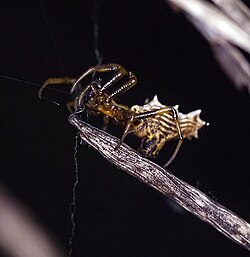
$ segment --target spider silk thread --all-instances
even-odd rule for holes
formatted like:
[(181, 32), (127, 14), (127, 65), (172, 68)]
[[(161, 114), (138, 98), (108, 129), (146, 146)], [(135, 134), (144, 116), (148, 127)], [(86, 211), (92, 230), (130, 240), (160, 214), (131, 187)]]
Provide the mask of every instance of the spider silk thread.
[(77, 155), (78, 151), (78, 145), (79, 133), (77, 133), (77, 134), (75, 137), (74, 156), (74, 163), (75, 167), (74, 174), (74, 183), (72, 189), (72, 198), (71, 202), (69, 206), (70, 211), (71, 229), (71, 234), (69, 238), (68, 245), (69, 243), (68, 257), (70, 257), (72, 256), (73, 246), (73, 240), (75, 235), (76, 225), (75, 217), (76, 209), (76, 200), (77, 200), (76, 196), (76, 192), (77, 186), (79, 182), (79, 171)]

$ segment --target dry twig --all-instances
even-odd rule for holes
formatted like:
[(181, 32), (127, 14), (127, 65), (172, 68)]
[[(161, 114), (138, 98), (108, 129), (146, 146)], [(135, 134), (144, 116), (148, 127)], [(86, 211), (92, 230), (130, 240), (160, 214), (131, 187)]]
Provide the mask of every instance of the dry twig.
[(184, 208), (202, 220), (208, 223), (232, 240), (249, 250), (250, 250), (250, 225), (244, 220), (232, 212), (210, 198), (200, 191), (176, 177), (168, 171), (157, 165), (151, 161), (142, 157), (135, 151), (125, 144), (123, 144), (117, 149), (115, 149), (119, 139), (82, 121), (75, 115), (71, 115), (69, 118), (70, 123), (76, 127), (80, 132), (80, 137), (91, 146), (100, 152), (106, 159), (117, 167), (136, 177), (138, 179), (154, 188), (175, 201)]

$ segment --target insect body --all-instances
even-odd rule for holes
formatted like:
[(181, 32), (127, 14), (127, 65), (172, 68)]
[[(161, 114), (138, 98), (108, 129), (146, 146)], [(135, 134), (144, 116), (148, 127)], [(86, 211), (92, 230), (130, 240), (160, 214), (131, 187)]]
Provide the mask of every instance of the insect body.
[[(139, 151), (146, 157), (152, 158), (157, 156), (157, 155), (167, 140), (179, 139), (175, 152), (165, 165), (165, 167), (173, 160), (177, 153), (184, 138), (190, 138), (197, 135), (197, 130), (201, 128), (205, 123), (199, 119), (199, 115), (200, 111), (196, 111), (197, 116), (191, 113), (186, 115), (179, 113), (177, 107), (171, 106), (167, 106), (160, 104), (156, 97), (149, 103), (142, 106), (135, 105), (131, 107), (121, 104), (116, 101), (117, 97), (133, 87), (137, 82), (137, 78), (133, 73), (128, 71), (122, 66), (118, 64), (106, 64), (97, 66), (90, 68), (81, 75), (78, 79), (64, 78), (48, 79), (40, 89), (39, 94), (40, 99), (43, 89), (49, 84), (73, 84), (70, 93), (75, 96), (74, 101), (69, 103), (68, 108), (74, 106), (75, 112), (86, 110), (90, 113), (95, 114), (102, 114), (104, 118), (104, 124), (103, 128), (106, 129), (110, 119), (124, 126), (125, 130), (117, 147), (122, 143), (128, 134), (133, 134), (142, 139)], [(95, 75), (98, 73), (105, 73), (112, 72), (111, 78), (104, 82), (99, 78), (93, 80), (91, 83), (84, 87), (81, 86), (81, 81), (90, 74)], [(122, 78), (127, 78), (126, 83)], [(116, 89), (111, 89), (116, 85)]]

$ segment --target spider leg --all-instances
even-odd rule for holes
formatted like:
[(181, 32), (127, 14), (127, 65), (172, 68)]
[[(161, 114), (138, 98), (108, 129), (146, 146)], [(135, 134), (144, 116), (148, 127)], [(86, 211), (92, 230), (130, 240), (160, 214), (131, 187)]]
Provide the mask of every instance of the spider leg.
[(108, 88), (113, 85), (118, 81), (125, 75), (126, 77), (129, 74), (127, 70), (122, 66), (118, 64), (109, 64), (111, 65), (115, 65), (116, 69), (116, 72), (111, 79), (102, 86), (101, 91), (105, 91)]
[(75, 101), (74, 100), (72, 101), (67, 102), (66, 106), (69, 112), (72, 113), (74, 112), (75, 106)]
[(123, 76), (127, 76), (129, 77), (129, 81), (123, 84), (108, 97), (110, 99), (118, 95), (120, 95), (131, 88), (132, 87), (137, 83), (137, 79), (135, 75), (131, 72), (128, 72), (124, 67), (119, 64), (104, 64), (102, 65), (94, 66), (90, 68), (81, 75), (75, 82), (71, 89), (71, 93), (73, 93), (78, 83), (87, 76), (92, 73), (101, 72), (115, 72), (115, 73), (109, 81), (104, 84), (100, 90), (101, 92), (106, 90), (108, 88), (113, 85), (120, 80)]
[(76, 97), (74, 101), (75, 109), (77, 109), (77, 108), (82, 106), (82, 102), (85, 95), (88, 90), (92, 87), (92, 89), (95, 93), (96, 94), (97, 92), (95, 88), (94, 88), (92, 84), (90, 84), (86, 86), (84, 90), (80, 93), (80, 95)]
[(116, 149), (118, 149), (121, 145), (125, 139), (127, 135), (133, 132), (133, 131), (130, 130), (132, 122), (135, 120), (135, 116), (134, 115), (132, 116), (131, 117), (128, 123), (126, 124), (125, 129), (121, 138), (115, 148)]
[(57, 84), (68, 84), (72, 85), (77, 80), (74, 78), (65, 77), (63, 78), (50, 78), (46, 80), (40, 88), (38, 94), (39, 98), (42, 99), (42, 93), (44, 90), (48, 85)]
[(107, 100), (111, 99), (117, 96), (122, 94), (131, 88), (137, 83), (137, 79), (135, 75), (131, 72), (128, 73), (129, 81), (121, 85), (119, 88), (109, 95)]
[(119, 64), (102, 64), (104, 65), (100, 65), (94, 66), (85, 71), (74, 83), (71, 89), (71, 93), (73, 93), (78, 83), (87, 76), (92, 73), (101, 72), (117, 72), (112, 79), (103, 86), (101, 90), (103, 91), (104, 90), (114, 83), (114, 82), (120, 80), (123, 75), (127, 75), (128, 73), (126, 69), (122, 66)]
[(103, 123), (102, 130), (107, 131), (108, 126), (109, 122), (109, 116), (105, 115), (103, 117)]
[(183, 142), (183, 139), (179, 139), (179, 140), (174, 152), (167, 162), (163, 165), (163, 168), (166, 168), (175, 158)]

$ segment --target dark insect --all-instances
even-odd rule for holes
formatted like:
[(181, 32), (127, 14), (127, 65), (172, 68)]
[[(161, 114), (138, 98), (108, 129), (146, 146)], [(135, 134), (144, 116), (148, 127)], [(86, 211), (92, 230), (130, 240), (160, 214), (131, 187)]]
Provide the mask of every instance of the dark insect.
[[(168, 161), (164, 165), (165, 168), (170, 164), (177, 154), (184, 138), (190, 139), (193, 137), (198, 137), (198, 130), (207, 123), (203, 121), (199, 117), (201, 110), (194, 111), (187, 114), (183, 114), (178, 111), (178, 106), (168, 106), (162, 105), (158, 100), (156, 95), (152, 101), (142, 106), (135, 105), (131, 107), (118, 103), (117, 97), (133, 87), (137, 82), (137, 78), (132, 72), (128, 71), (122, 66), (118, 64), (104, 64), (97, 66), (91, 67), (81, 75), (78, 79), (70, 78), (50, 78), (43, 84), (39, 91), (39, 96), (41, 99), (42, 92), (47, 85), (52, 84), (68, 84), (72, 85), (70, 93), (74, 96), (74, 101), (67, 103), (68, 109), (78, 112), (85, 110), (92, 114), (102, 114), (104, 122), (103, 129), (106, 130), (110, 119), (119, 124), (126, 127), (117, 147), (121, 145), (127, 135), (132, 134), (142, 139), (139, 151), (143, 156), (150, 158), (155, 158), (166, 142), (172, 140), (179, 140), (174, 152)], [(104, 83), (99, 77), (83, 88), (80, 82), (90, 74), (110, 72), (113, 73), (110, 79)], [(115, 84), (117, 89), (110, 91)], [(124, 77), (128, 79), (124, 83)]]

